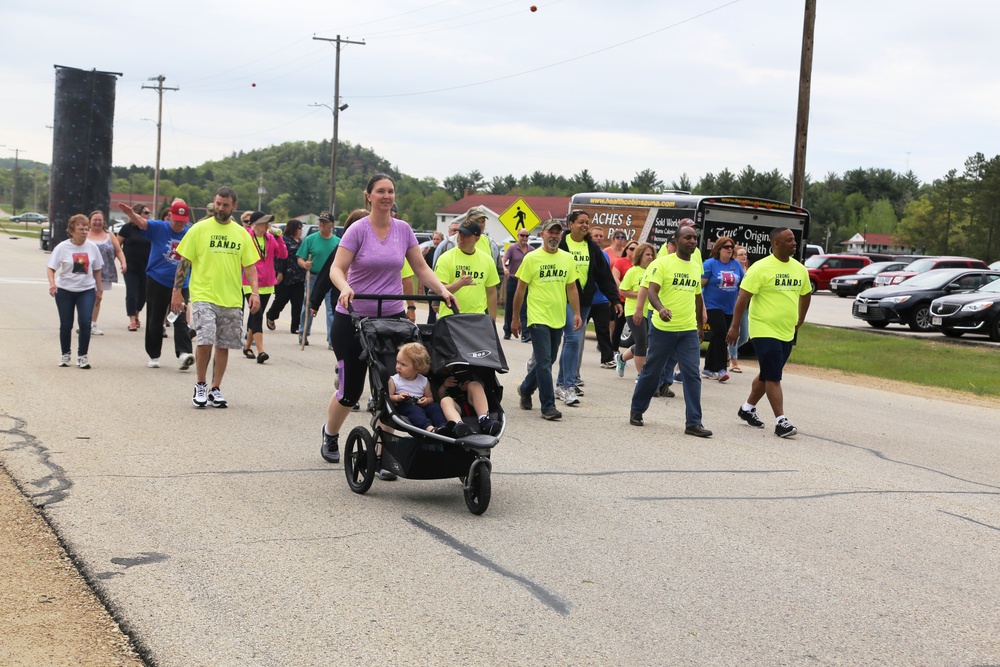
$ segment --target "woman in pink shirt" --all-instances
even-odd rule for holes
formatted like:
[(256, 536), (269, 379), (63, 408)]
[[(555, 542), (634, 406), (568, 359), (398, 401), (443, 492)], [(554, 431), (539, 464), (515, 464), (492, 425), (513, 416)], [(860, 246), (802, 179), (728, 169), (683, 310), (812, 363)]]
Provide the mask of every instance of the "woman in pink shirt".
[[(286, 244), (268, 232), (268, 225), (274, 220), (273, 216), (256, 210), (249, 216), (249, 229), (251, 238), (255, 245), (261, 259), (255, 264), (260, 297), (260, 307), (256, 312), (249, 315), (247, 323), (247, 335), (243, 352), (247, 359), (256, 359), (258, 364), (264, 364), (270, 357), (263, 349), (263, 316), (267, 309), (267, 305), (278, 281), (275, 268), (275, 259), (286, 259), (288, 255)], [(251, 288), (245, 276), (243, 280), (245, 300), (249, 298)], [(256, 356), (251, 347), (252, 342), (257, 348)]]

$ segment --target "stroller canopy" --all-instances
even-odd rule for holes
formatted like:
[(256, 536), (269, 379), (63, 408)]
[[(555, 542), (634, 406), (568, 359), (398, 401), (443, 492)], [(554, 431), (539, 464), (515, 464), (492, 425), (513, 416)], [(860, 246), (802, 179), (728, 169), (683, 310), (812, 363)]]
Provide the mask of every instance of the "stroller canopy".
[(509, 371), (494, 321), (485, 314), (456, 314), (438, 319), (434, 326), (430, 348), (432, 363), (432, 372), (437, 375), (444, 375), (462, 366), (469, 366), (490, 369), (502, 373)]

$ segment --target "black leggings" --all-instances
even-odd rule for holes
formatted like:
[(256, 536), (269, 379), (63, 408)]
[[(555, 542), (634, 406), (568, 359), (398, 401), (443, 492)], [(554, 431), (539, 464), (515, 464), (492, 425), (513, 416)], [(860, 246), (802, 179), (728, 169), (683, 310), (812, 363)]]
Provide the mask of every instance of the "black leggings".
[(247, 311), (249, 314), (247, 321), (247, 327), (251, 335), (257, 333), (263, 333), (263, 317), (271, 295), (270, 293), (264, 293), (259, 295), (260, 301), (260, 307), (256, 313), (250, 313), (249, 298), (252, 295), (248, 293), (243, 295), (247, 304)]
[[(341, 405), (353, 407), (359, 400), (364, 389), (365, 380), (367, 375), (367, 365), (362, 359), (362, 350), (360, 341), (354, 327), (351, 316), (337, 311), (334, 315), (333, 324), (331, 330), (331, 338), (335, 354), (338, 361), (339, 383), (335, 396)], [(405, 314), (401, 313), (389, 316), (393, 318), (402, 318)]]
[(707, 313), (711, 336), (705, 359), (705, 370), (716, 372), (725, 370), (727, 366), (728, 348), (725, 338), (732, 321), (732, 314), (727, 315), (720, 309), (708, 309)]
[(297, 333), (300, 325), (300, 315), (304, 298), (304, 283), (297, 283), (289, 284), (282, 282), (275, 287), (275, 298), (267, 312), (267, 319), (277, 320), (286, 305), (291, 303), (291, 333)]

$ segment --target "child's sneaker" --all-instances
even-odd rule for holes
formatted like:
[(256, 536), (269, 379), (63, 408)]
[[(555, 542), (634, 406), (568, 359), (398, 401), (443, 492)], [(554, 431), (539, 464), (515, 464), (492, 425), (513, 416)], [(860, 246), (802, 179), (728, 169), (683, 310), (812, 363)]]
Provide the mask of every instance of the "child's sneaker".
[(501, 428), (501, 423), (486, 416), (479, 419), (479, 429), (482, 434), (486, 434), (494, 436), (499, 435)]

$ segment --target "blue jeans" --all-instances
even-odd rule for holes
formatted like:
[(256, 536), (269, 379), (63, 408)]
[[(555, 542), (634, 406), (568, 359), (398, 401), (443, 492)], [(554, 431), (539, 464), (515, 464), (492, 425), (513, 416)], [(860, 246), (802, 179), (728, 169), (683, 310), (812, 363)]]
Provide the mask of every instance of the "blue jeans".
[[(678, 363), (676, 350), (672, 350), (668, 357), (658, 380), (658, 385), (673, 385), (675, 376), (675, 369)], [(649, 339), (649, 332), (655, 328), (652, 323), (650, 318), (655, 315), (651, 314), (646, 318), (647, 334), (647, 342)]]
[(55, 296), (55, 300), (60, 321), (60, 336), (61, 354), (66, 355), (71, 353), (74, 310), (76, 311), (79, 328), (79, 341), (78, 356), (84, 356), (88, 354), (91, 335), (91, 327), (93, 311), (96, 300), (96, 290), (92, 288), (81, 292), (75, 292), (64, 289), (58, 289)]
[[(573, 311), (567, 304), (567, 320), (563, 332), (565, 341), (559, 361), (559, 370), (556, 382), (557, 387), (565, 387), (575, 385), (579, 379), (580, 354), (586, 329), (584, 325), (576, 332), (573, 328)], [(590, 306), (580, 308), (581, 321), (586, 322), (589, 317)]]
[(701, 407), (700, 343), (697, 331), (669, 332), (652, 327), (649, 332), (648, 351), (645, 364), (635, 387), (631, 404), (631, 411), (643, 413), (648, 409), (650, 401), (657, 387), (661, 373), (671, 355), (676, 354), (684, 385), (683, 391), (686, 411), (686, 426), (700, 425), (702, 421)]
[[(514, 298), (519, 281), (515, 276), (509, 276), (506, 281), (506, 292), (503, 331), (506, 336), (511, 335), (511, 323), (512, 319)], [(520, 313), (520, 320), (522, 324), (527, 322), (527, 289), (526, 289)]]
[[(331, 332), (333, 323), (334, 309), (334, 305), (332, 301), (333, 290), (327, 292), (324, 299), (326, 314), (327, 340), (328, 344), (332, 344)], [(307, 320), (307, 315), (306, 310), (310, 307), (307, 299), (303, 304), (300, 320), (304, 325)], [(307, 338), (311, 333), (311, 329), (313, 318), (308, 317), (308, 324), (306, 332)]]
[(552, 363), (559, 346), (563, 331), (543, 325), (533, 325), (529, 327), (531, 334), (531, 341), (535, 363), (518, 388), (519, 393), (523, 395), (531, 395), (538, 389), (542, 412), (555, 407), (555, 398), (552, 380)]

